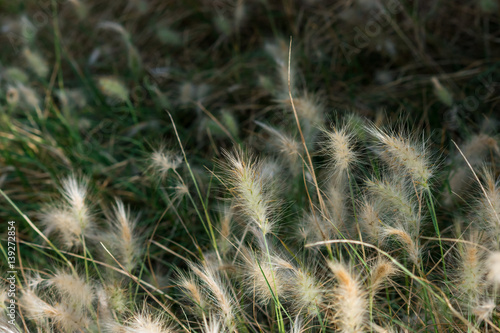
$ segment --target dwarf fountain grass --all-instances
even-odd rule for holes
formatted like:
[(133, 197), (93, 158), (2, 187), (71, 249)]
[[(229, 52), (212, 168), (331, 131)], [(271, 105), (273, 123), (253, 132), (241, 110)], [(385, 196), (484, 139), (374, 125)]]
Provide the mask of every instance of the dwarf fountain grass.
[(393, 133), (384, 131), (373, 125), (367, 127), (367, 131), (380, 143), (381, 147), (377, 151), (381, 158), (392, 168), (397, 172), (403, 172), (413, 180), (419, 188), (428, 190), (430, 186), (430, 182), (434, 172), (434, 169), (430, 162), (428, 149), (425, 141), (421, 142), (413, 138), (408, 138), (404, 133)]
[(349, 129), (348, 125), (344, 125), (338, 128), (334, 126), (332, 130), (323, 129), (326, 140), (321, 144), (324, 148), (323, 154), (329, 159), (328, 168), (329, 168), (328, 172), (335, 181), (342, 182), (344, 176), (345, 178), (351, 167), (357, 164), (358, 160), (358, 152), (353, 149), (354, 139), (354, 133)]
[(137, 265), (137, 261), (143, 252), (139, 245), (140, 239), (137, 233), (136, 226), (139, 218), (131, 216), (130, 208), (126, 208), (122, 201), (120, 199), (116, 199), (115, 205), (113, 208), (113, 215), (109, 218), (111, 226), (110, 225), (111, 232), (106, 235), (106, 244), (110, 244), (110, 246), (121, 260), (125, 268), (130, 271)]
[(216, 271), (218, 267), (214, 267), (213, 264), (204, 262), (202, 265), (198, 265), (191, 263), (190, 266), (191, 271), (203, 282), (209, 292), (210, 298), (214, 307), (214, 309), (223, 320), (227, 327), (231, 328), (231, 332), (235, 330), (236, 318), (236, 313), (235, 302), (228, 289), (222, 279), (219, 272)]
[[(205, 185), (193, 176), (200, 203), (190, 196), (189, 184), (181, 177), (180, 161), (176, 154), (164, 149), (153, 152), (146, 170), (159, 177), (159, 185), (175, 183), (174, 187), (155, 186), (155, 190), (169, 197), (167, 210), (176, 209), (168, 219), (180, 218), (193, 240), (194, 252), (156, 232), (149, 251), (143, 252), (137, 227), (140, 221), (120, 198), (111, 203), (102, 199), (99, 211), (89, 190), (90, 180), (73, 176), (63, 179), (60, 199), (46, 208), (39, 222), (47, 228), (45, 235), (61, 237), (60, 245), (69, 251), (80, 250), (85, 239), (100, 239), (119, 268), (95, 259), (100, 250), (94, 242), (87, 242), (82, 255), (66, 252), (79, 267), (86, 264), (85, 275), (60, 269), (46, 277), (33, 279), (23, 288), (20, 305), (30, 327), (49, 327), (55, 331), (112, 332), (211, 332), (215, 330), (230, 332), (249, 332), (254, 330), (286, 332), (288, 328), (308, 332), (345, 332), (382, 331), (397, 324), (407, 329), (415, 327), (426, 329), (428, 325), (474, 331), (497, 320), (494, 304), (498, 288), (495, 237), (486, 237), (480, 246), (473, 240), (460, 242), (445, 255), (440, 258), (431, 237), (421, 236), (430, 231), (424, 221), (433, 210), (423, 203), (423, 193), (431, 189), (422, 188), (404, 168), (387, 165), (387, 155), (365, 156), (372, 146), (371, 141), (360, 141), (352, 145), (342, 140), (352, 138), (350, 127), (334, 130), (332, 142), (350, 151), (321, 147), (328, 144), (320, 141), (318, 149), (336, 168), (319, 174), (319, 197), (307, 195), (302, 206), (288, 208), (280, 204), (287, 195), (278, 179), (293, 172), (283, 167), (284, 160), (244, 153), (240, 148), (223, 154), (223, 160), (212, 174), (227, 191), (224, 198), (207, 199), (213, 184)], [(475, 212), (465, 215), (473, 221), (467, 233), (471, 235), (483, 230), (493, 231), (491, 221), (495, 214), (496, 185), (493, 174), (483, 171), (483, 194), (478, 196)], [(164, 277), (151, 263), (161, 255), (163, 249), (182, 260), (176, 277)], [(206, 246), (190, 229), (197, 220), (211, 222), (217, 210), (220, 218), (211, 231), (206, 229), (210, 242)], [(133, 306), (146, 298), (139, 287), (146, 292), (151, 306), (158, 305), (165, 314), (135, 311)], [(451, 281), (457, 285), (445, 288), (444, 272), (437, 270), (438, 261), (448, 261)], [(317, 247), (309, 252), (311, 244), (333, 244), (329, 252)], [(187, 204), (202, 205), (205, 215), (196, 207), (191, 211), (182, 211)], [(220, 200), (226, 201), (222, 209), (210, 208)], [(165, 282), (175, 293), (161, 291)], [(172, 201), (169, 195), (177, 196), (177, 185), (183, 194)], [(300, 215), (298, 219), (288, 218), (292, 212)], [(167, 231), (159, 221), (157, 230)], [(348, 163), (338, 162), (350, 155)], [(297, 243), (297, 232), (304, 237)], [(143, 263), (139, 258), (140, 253), (145, 253)], [(293, 235), (284, 231), (295, 228)], [(331, 172), (341, 172), (332, 179)], [(356, 206), (345, 205), (350, 200)], [(85, 223), (93, 227), (87, 231)], [(190, 200), (181, 200), (185, 194)]]
[(338, 283), (333, 291), (333, 307), (335, 312), (333, 321), (338, 325), (341, 332), (346, 333), (354, 333), (363, 332), (366, 330), (368, 306), (366, 291), (364, 291), (358, 278), (350, 272), (349, 268), (344, 264), (340, 262), (335, 262), (329, 261), (328, 266)]
[[(319, 310), (324, 307), (324, 295), (323, 282), (317, 280), (315, 276), (307, 270), (294, 267), (292, 271), (293, 276), (288, 283), (291, 291), (289, 297), (292, 301), (291, 307), (295, 313), (301, 313), (306, 314), (309, 316), (321, 316)], [(314, 272), (316, 270), (310, 270)]]
[(264, 236), (272, 232), (275, 224), (274, 216), (277, 203), (271, 194), (273, 184), (268, 182), (272, 179), (263, 179), (262, 168), (263, 164), (250, 156), (247, 157), (242, 151), (231, 153), (225, 153), (228, 162), (226, 168), (228, 188), (233, 194), (236, 201), (236, 205), (258, 229)]
[(94, 300), (94, 293), (93, 286), (85, 282), (85, 280), (80, 277), (64, 271), (59, 271), (45, 281), (45, 285), (54, 287), (52, 289), (57, 291), (61, 299), (65, 299), (66, 302), (77, 308), (87, 309), (87, 308), (91, 307)]
[(383, 212), (382, 206), (375, 201), (364, 198), (359, 205), (358, 214), (358, 219), (361, 230), (371, 242), (377, 244), (380, 238), (380, 234), (384, 221), (386, 217)]
[[(0, 59), (0, 177), (1, 193), (18, 213), (16, 241), (17, 298), (30, 290), (38, 298), (42, 319), (20, 301), (16, 321), (19, 331), (100, 333), (121, 332), (331, 332), (363, 330), (373, 332), (499, 332), (496, 255), (499, 250), (497, 188), (499, 153), (495, 124), (496, 58), (500, 44), (494, 37), (498, 21), (496, 0), (434, 2), (429, 15), (419, 3), (409, 6), (392, 1), (205, 1), (166, 3), (159, 1), (100, 2), (95, 0), (41, 1), (28, 0), (3, 6), (1, 28), (4, 45)], [(370, 303), (362, 315), (341, 320), (345, 299), (338, 274), (332, 276), (327, 262), (341, 262)], [(210, 162), (230, 160), (221, 152), (236, 144), (255, 153), (240, 159), (253, 170), (244, 196), (228, 162), (222, 172)], [(172, 125), (183, 156), (158, 156), (157, 168), (140, 169), (145, 143), (173, 139)], [(85, 198), (56, 192), (59, 176), (73, 172), (88, 176)], [(207, 277), (225, 292), (235, 310), (230, 324)], [(341, 110), (329, 135), (319, 136), (334, 108)], [(448, 156), (449, 138), (463, 143), (464, 155)], [(410, 132), (390, 123), (399, 116), (415, 124)], [(491, 171), (491, 179), (472, 177), (484, 163)], [(12, 329), (4, 326), (7, 303), (0, 302), (0, 331)], [(283, 36), (291, 32), (299, 42), (292, 52)], [(179, 125), (163, 123), (166, 106)], [(141, 312), (136, 305), (145, 302), (161, 311)], [(396, 276), (379, 257), (383, 256), (399, 270)], [(456, 236), (450, 227), (456, 219), (463, 221)], [(8, 206), (0, 212), (5, 221), (13, 219)], [(8, 260), (12, 250), (0, 242), (0, 250)], [(204, 279), (190, 270), (190, 261), (205, 275)], [(190, 277), (187, 282), (175, 277), (177, 270)], [(445, 157), (440, 161), (430, 152), (439, 150)], [(426, 139), (419, 130), (422, 126), (431, 135)], [(190, 291), (188, 303), (179, 291)], [(246, 261), (248, 251), (253, 255), (252, 265)], [(127, 108), (133, 119), (122, 117)], [(441, 193), (449, 182), (449, 195)]]
[(259, 304), (266, 305), (275, 298), (284, 298), (287, 287), (286, 282), (287, 271), (291, 270), (292, 266), (285, 260), (276, 255), (269, 260), (264, 253), (255, 253), (247, 249), (242, 249), (242, 266), (244, 277), (244, 283), (248, 291), (256, 300)]
[(71, 306), (66, 303), (64, 298), (61, 298), (62, 302), (58, 302), (51, 304), (43, 300), (32, 290), (24, 290), (19, 303), (30, 318), (40, 323), (46, 323), (51, 322), (51, 326), (62, 331), (71, 331), (71, 332), (90, 328), (89, 327), (91, 323), (85, 312), (87, 310)]
[(182, 291), (193, 305), (192, 307), (187, 309), (191, 311), (196, 315), (203, 315), (208, 308), (208, 301), (206, 298), (206, 296), (199, 283), (192, 272), (186, 273), (179, 272), (179, 275), (177, 284)]
[(44, 232), (48, 235), (53, 233), (57, 233), (65, 247), (70, 248), (74, 246), (82, 246), (84, 237), (92, 237), (95, 230), (92, 209), (88, 204), (87, 199), (87, 181), (85, 178), (79, 179), (75, 176), (70, 176), (62, 180), (62, 187), (60, 191), (63, 199), (59, 202), (55, 202), (44, 210), (41, 215), (41, 223), (45, 228)]

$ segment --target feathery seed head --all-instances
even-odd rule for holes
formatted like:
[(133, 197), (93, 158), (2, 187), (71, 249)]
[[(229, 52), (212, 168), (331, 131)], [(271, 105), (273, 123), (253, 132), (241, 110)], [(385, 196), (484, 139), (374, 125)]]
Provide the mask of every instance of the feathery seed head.
[(139, 313), (135, 313), (132, 318), (128, 319), (125, 329), (125, 333), (174, 333), (175, 331), (171, 325), (165, 318), (163, 315), (154, 315), (146, 310), (144, 310)]
[[(274, 43), (267, 42), (264, 47), (267, 53), (272, 57), (276, 64), (277, 68), (276, 67), (279, 83), (279, 89), (277, 92), (277, 97), (284, 100), (288, 99), (289, 90), (288, 85), (288, 44), (283, 40), (281, 39)], [(290, 65), (290, 78), (296, 77), (295, 76), (296, 71), (294, 61)], [(295, 93), (296, 89), (294, 84), (295, 80), (291, 79), (290, 84), (291, 92)]]
[(260, 304), (265, 305), (275, 297), (280, 298), (285, 297), (286, 289), (287, 276), (286, 272), (294, 268), (286, 260), (274, 255), (270, 258), (264, 255), (259, 255), (247, 250), (246, 249), (243, 253), (244, 264), (242, 269), (245, 279), (245, 283), (249, 290)]
[[(475, 168), (482, 164), (490, 153), (494, 155), (500, 156), (500, 148), (496, 139), (486, 134), (482, 133), (477, 135), (472, 136), (465, 144), (461, 145), (460, 149), (472, 167)], [(449, 181), (450, 187), (452, 191), (460, 196), (464, 194), (464, 192), (468, 185), (472, 182), (471, 171), (467, 166), (463, 156), (457, 152), (457, 154), (455, 158), (457, 166), (455, 172), (451, 174)], [(451, 203), (451, 197), (446, 197), (447, 204)]]
[(88, 233), (93, 231), (93, 219), (91, 209), (87, 203), (88, 181), (84, 178), (79, 179), (74, 176), (70, 176), (62, 180), (62, 187), (60, 191), (63, 197), (64, 202), (58, 205), (47, 208), (41, 215), (41, 222), (45, 227), (46, 234), (50, 234), (54, 232), (58, 233), (64, 245), (69, 248), (81, 245), (82, 237), (91, 235)]
[(184, 273), (179, 273), (179, 276), (177, 284), (193, 304), (194, 302), (194, 307), (192, 307), (192, 311), (197, 314), (203, 313), (206, 309), (208, 304), (204, 294), (198, 282), (192, 273), (182, 274)]
[(203, 333), (226, 333), (227, 331), (226, 327), (225, 327), (223, 322), (215, 315), (211, 313), (208, 320), (204, 319), (202, 330)]
[(430, 78), (434, 88), (434, 93), (437, 98), (444, 104), (450, 107), (453, 103), (453, 97), (450, 91), (440, 83), (436, 76)]
[(88, 327), (90, 323), (89, 318), (85, 316), (81, 309), (77, 309), (68, 305), (63, 302), (51, 305), (43, 300), (31, 290), (24, 290), (20, 300), (20, 304), (30, 318), (36, 321), (41, 321), (47, 319), (51, 319), (54, 325), (55, 326), (66, 332), (71, 332), (83, 329)]
[(379, 211), (383, 210), (399, 217), (397, 220), (401, 220), (401, 218), (407, 223), (409, 227), (418, 231), (420, 224), (420, 217), (418, 214), (417, 203), (413, 196), (411, 185), (403, 180), (393, 177), (392, 179), (384, 180), (380, 180), (376, 179), (372, 180), (367, 180), (365, 183), (367, 192), (372, 195), (375, 200), (376, 205), (380, 207)]
[(382, 287), (384, 282), (388, 280), (398, 272), (398, 270), (395, 265), (391, 262), (385, 259), (378, 259), (371, 269), (370, 284), (370, 289), (371, 293), (375, 293)]
[(22, 104), (20, 105), (34, 109), (38, 111), (40, 107), (40, 99), (38, 95), (35, 90), (19, 82), (18, 82), (16, 86), (18, 93), (19, 91), (19, 95), (21, 98)]
[(469, 306), (478, 299), (477, 298), (485, 286), (485, 282), (484, 280), (486, 271), (484, 254), (477, 245), (469, 243), (458, 244), (457, 251), (457, 269), (455, 273), (456, 279), (456, 286), (457, 292), (466, 297), (467, 306)]
[(128, 308), (128, 297), (127, 293), (128, 291), (119, 284), (115, 282), (116, 283), (105, 284), (102, 286), (105, 294), (100, 296), (105, 298), (99, 300), (101, 301), (105, 301), (108, 305), (111, 310), (115, 311), (120, 314), (125, 312)]
[(95, 296), (93, 287), (80, 277), (72, 274), (60, 271), (47, 280), (47, 286), (54, 286), (60, 295), (62, 299), (64, 299), (67, 304), (79, 309), (85, 309), (91, 306)]
[(289, 331), (291, 333), (300, 333), (304, 332), (303, 328), (302, 319), (300, 315), (301, 314), (297, 315), (294, 321), (290, 323), (291, 327)]
[(416, 265), (420, 265), (421, 259), (421, 248), (418, 241), (418, 235), (413, 235), (405, 229), (405, 228), (402, 224), (398, 224), (394, 227), (388, 226), (382, 227), (381, 238), (381, 243), (382, 243), (393, 237), (397, 239), (401, 244), (407, 253), (411, 261)]
[(491, 170), (484, 168), (482, 173), (484, 180), (484, 188), (486, 193), (483, 193), (483, 196), (479, 200), (479, 205), (477, 213), (481, 219), (485, 222), (487, 226), (496, 233), (500, 232), (500, 189), (499, 182), (495, 180), (495, 178)]
[(45, 227), (44, 232), (46, 235), (50, 235), (54, 233), (57, 233), (63, 245), (67, 248), (69, 248), (81, 246), (82, 240), (82, 236), (86, 235), (88, 228), (89, 230), (90, 222), (82, 223), (78, 218), (73, 210), (65, 205), (61, 207), (50, 207), (41, 212), (41, 224)]
[(270, 134), (272, 135), (274, 139), (269, 141), (283, 157), (288, 160), (292, 166), (296, 165), (297, 160), (301, 154), (303, 147), (301, 143), (297, 141), (293, 138), (282, 132), (277, 129), (260, 122), (256, 121), (257, 124), (263, 128)]
[(159, 149), (154, 151), (150, 156), (149, 160), (150, 162), (150, 168), (154, 170), (160, 177), (161, 179), (165, 179), (170, 169), (175, 171), (179, 167), (182, 162), (182, 158), (178, 155), (172, 151), (164, 149), (166, 147), (160, 147)]
[(345, 227), (346, 211), (345, 201), (346, 195), (345, 197), (346, 183), (343, 181), (330, 181), (326, 190), (326, 203), (328, 208), (327, 217), (330, 224), (336, 235), (338, 235), (340, 229)]
[(290, 298), (297, 313), (305, 312), (309, 315), (316, 316), (319, 308), (323, 302), (323, 294), (324, 290), (321, 283), (317, 281), (315, 277), (310, 273), (296, 267), (293, 271), (293, 279), (290, 284), (291, 288), (291, 293)]
[(24, 84), (28, 83), (29, 78), (27, 74), (21, 69), (17, 67), (9, 67), (4, 69), (2, 74), (1, 75), (6, 81), (13, 84), (14, 83), (18, 82)]
[(420, 189), (429, 189), (431, 179), (434, 173), (429, 159), (429, 153), (425, 141), (418, 145), (414, 143), (414, 139), (410, 137), (406, 137), (401, 134), (389, 133), (384, 131), (373, 125), (367, 127), (367, 131), (380, 142), (382, 149), (378, 150), (379, 154), (387, 164), (397, 171), (404, 171), (417, 185)]
[(302, 217), (298, 230), (298, 235), (303, 241), (311, 243), (331, 239), (338, 235), (338, 226), (333, 225), (331, 220), (327, 220), (321, 217), (319, 211), (315, 214), (309, 212)]
[(335, 319), (336, 322), (341, 331), (347, 333), (360, 333), (365, 331), (367, 310), (367, 304), (366, 293), (362, 288), (361, 284), (358, 278), (352, 275), (349, 269), (343, 264), (339, 262), (329, 261), (328, 266), (334, 275), (337, 282), (337, 285), (334, 291), (335, 302), (334, 307), (337, 312)]
[(105, 235), (105, 244), (111, 247), (116, 256), (120, 258), (124, 267), (129, 271), (130, 271), (136, 266), (138, 257), (141, 255), (141, 249), (139, 245), (139, 239), (135, 230), (137, 224), (138, 218), (131, 215), (130, 208), (125, 206), (121, 200), (117, 199), (115, 205), (113, 208), (113, 215), (107, 218), (110, 222), (111, 232)]
[(275, 211), (276, 201), (272, 200), (271, 193), (272, 187), (271, 180), (263, 174), (263, 164), (246, 155), (237, 151), (233, 153), (224, 152), (228, 162), (225, 166), (228, 181), (231, 186), (230, 190), (236, 201), (236, 207), (240, 208), (255, 226), (257, 226), (263, 235), (270, 233), (274, 226), (273, 215)]
[(496, 309), (497, 305), (495, 299), (493, 299), (489, 298), (489, 299), (484, 300), (475, 306), (472, 311), (475, 316), (477, 317), (477, 321), (480, 323), (488, 319), (491, 319), (494, 310)]
[(78, 179), (74, 176), (70, 176), (62, 180), (62, 187), (61, 192), (63, 196), (76, 216), (82, 219), (86, 219), (88, 213), (88, 208), (85, 201), (86, 201), (88, 187), (88, 183), (86, 179)]
[(331, 175), (336, 181), (341, 181), (342, 177), (346, 175), (349, 170), (358, 160), (358, 153), (353, 148), (353, 142), (354, 136), (346, 124), (338, 128), (334, 126), (331, 131), (326, 129), (322, 130), (327, 139), (323, 143), (323, 150), (329, 160), (329, 168)]
[(358, 220), (360, 224), (361, 229), (369, 238), (373, 242), (377, 242), (380, 238), (380, 233), (383, 222), (382, 221), (381, 211), (379, 205), (373, 200), (363, 199), (358, 210), (359, 212)]
[(224, 322), (227, 327), (233, 327), (235, 323), (235, 314), (234, 301), (229, 292), (220, 275), (217, 271), (217, 267), (210, 265), (205, 262), (203, 265), (197, 265), (193, 263), (189, 264), (191, 270), (204, 284), (210, 294), (212, 302), (222, 318), (224, 318)]
[(228, 205), (223, 208), (220, 215), (219, 226), (220, 241), (218, 241), (218, 244), (222, 253), (226, 253), (232, 248), (231, 239), (230, 241), (231, 234), (231, 230), (233, 219), (234, 212), (232, 206)]

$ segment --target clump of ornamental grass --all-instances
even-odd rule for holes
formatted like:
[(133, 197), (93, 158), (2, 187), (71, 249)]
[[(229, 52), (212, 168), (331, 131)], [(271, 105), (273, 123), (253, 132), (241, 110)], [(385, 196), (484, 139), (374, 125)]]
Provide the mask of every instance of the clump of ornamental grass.
[[(316, 152), (299, 149), (282, 131), (260, 124), (283, 149), (274, 151), (278, 156), (289, 150), (302, 157), (294, 162), (303, 164), (304, 193), (295, 197), (295, 205), (281, 205), (285, 192), (281, 180), (294, 176), (294, 169), (283, 167), (286, 159), (253, 155), (238, 149), (223, 152), (223, 160), (210, 181), (218, 181), (227, 190), (222, 208), (214, 209), (210, 204), (218, 203), (219, 197), (212, 199), (202, 193), (210, 187), (193, 175), (193, 184), (202, 203), (194, 212), (182, 211), (186, 202), (197, 206), (197, 197), (190, 196), (188, 184), (178, 171), (182, 159), (171, 150), (159, 149), (150, 155), (147, 168), (160, 184), (153, 189), (160, 191), (173, 214), (165, 219), (179, 219), (193, 241), (193, 251), (160, 233), (165, 230), (159, 222), (153, 240), (142, 246), (139, 231), (140, 219), (119, 199), (109, 206), (101, 202), (102, 212), (96, 209), (88, 190), (89, 180), (71, 176), (62, 181), (61, 200), (47, 207), (41, 217), (45, 234), (50, 238), (57, 236), (66, 250), (84, 248), (84, 255), (75, 257), (86, 262), (84, 274), (78, 275), (79, 269), (59, 270), (48, 277), (32, 278), (22, 292), (20, 304), (29, 324), (62, 332), (74, 330), (116, 332), (241, 332), (258, 328), (272, 332), (298, 331), (383, 332), (394, 326), (393, 317), (403, 327), (427, 327), (422, 318), (460, 328), (482, 327), (496, 319), (495, 306), (498, 288), (499, 256), (496, 242), (498, 185), (492, 171), (482, 171), (479, 194), (473, 212), (466, 216), (472, 221), (466, 233), (471, 238), (457, 241), (452, 250), (453, 259), (437, 256), (439, 235), (426, 236), (433, 232), (424, 221), (434, 212), (424, 200), (431, 194), (435, 173), (426, 147), (422, 147), (410, 136), (396, 136), (369, 125), (353, 128), (350, 123), (341, 123), (324, 132), (325, 138)], [(176, 277), (164, 277), (153, 262), (162, 255), (158, 248), (175, 255), (187, 268), (176, 267)], [(160, 310), (159, 314), (130, 310), (140, 301)], [(207, 235), (194, 235), (192, 222), (200, 218)], [(316, 173), (316, 159), (327, 165), (318, 174), (319, 181), (313, 181), (312, 172)], [(379, 142), (360, 140), (363, 128)], [(105, 254), (109, 260), (103, 262), (94, 260), (94, 253)], [(185, 167), (192, 174), (194, 169), (185, 154)], [(211, 241), (209, 245), (197, 243), (205, 237)], [(447, 274), (437, 268), (444, 261)], [(314, 156), (310, 163), (304, 158), (308, 153)], [(437, 292), (441, 284), (453, 283)], [(175, 293), (163, 290), (175, 288)], [(294, 212), (301, 218), (292, 218)], [(108, 271), (115, 264), (116, 270)]]

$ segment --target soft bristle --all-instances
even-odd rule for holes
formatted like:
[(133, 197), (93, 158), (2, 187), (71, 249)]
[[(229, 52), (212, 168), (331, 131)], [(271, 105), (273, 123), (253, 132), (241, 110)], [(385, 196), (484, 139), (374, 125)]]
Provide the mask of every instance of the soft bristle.
[(47, 280), (48, 285), (52, 285), (61, 295), (64, 300), (69, 303), (78, 308), (87, 308), (91, 306), (95, 296), (93, 287), (80, 277), (63, 271), (59, 271), (53, 276)]
[(322, 130), (327, 139), (323, 143), (324, 148), (323, 149), (329, 161), (329, 171), (330, 175), (335, 181), (340, 182), (347, 174), (347, 173), (358, 160), (358, 153), (355, 151), (353, 146), (354, 142), (354, 136), (347, 125), (344, 125), (340, 127), (335, 127), (331, 130)]
[(112, 234), (115, 235), (114, 239), (111, 245), (116, 251), (116, 255), (122, 259), (124, 267), (129, 271), (130, 271), (136, 266), (138, 257), (140, 256), (141, 252), (138, 242), (137, 232), (136, 231), (137, 217), (131, 217), (130, 208), (126, 208), (122, 201), (116, 198), (116, 203), (114, 209), (114, 213), (111, 219), (112, 227)]
[(323, 294), (324, 290), (321, 283), (309, 272), (299, 268), (293, 270), (294, 277), (290, 284), (292, 288), (290, 298), (294, 308), (297, 313), (304, 313), (309, 315), (316, 316), (323, 303)]
[(241, 152), (227, 153), (225, 153), (228, 162), (226, 169), (228, 181), (232, 186), (232, 191), (237, 202), (237, 206), (243, 211), (254, 225), (265, 235), (271, 232), (275, 224), (273, 217), (276, 201), (271, 197), (269, 179), (264, 179), (262, 176), (261, 164), (257, 161), (246, 155)]
[(365, 331), (367, 318), (367, 304), (366, 293), (362, 288), (361, 284), (357, 278), (353, 276), (347, 267), (342, 263), (330, 261), (328, 262), (328, 266), (334, 275), (337, 282), (337, 285), (334, 291), (334, 296), (335, 300), (334, 307), (337, 312), (335, 318), (340, 331), (346, 333), (360, 333)]
[(266, 258), (265, 256), (260, 256), (248, 251), (244, 251), (244, 267), (245, 283), (249, 290), (260, 304), (264, 305), (273, 300), (271, 299), (284, 297), (286, 289), (286, 281), (282, 270), (294, 268), (287, 262), (279, 257)]
[(425, 189), (429, 189), (431, 179), (434, 173), (431, 165), (429, 161), (429, 153), (425, 141), (417, 143), (415, 139), (398, 134), (388, 133), (373, 125), (367, 127), (367, 131), (380, 142), (383, 148), (380, 152), (381, 157), (386, 161), (386, 163), (397, 171), (404, 170), (411, 178), (419, 188)]
[(370, 289), (371, 293), (376, 293), (383, 285), (387, 281), (398, 272), (397, 267), (391, 262), (385, 259), (378, 259), (371, 269), (370, 284)]
[(161, 178), (159, 179), (164, 179), (167, 175), (170, 170), (176, 170), (180, 165), (182, 161), (180, 157), (172, 151), (168, 150), (163, 146), (151, 153), (149, 160), (150, 162), (150, 168)]
[(217, 268), (207, 264), (197, 265), (190, 262), (190, 267), (193, 273), (205, 284), (206, 288), (210, 291), (213, 304), (218, 310), (220, 316), (224, 318), (225, 325), (229, 327), (233, 327), (235, 322), (235, 303), (222, 279), (216, 269)]

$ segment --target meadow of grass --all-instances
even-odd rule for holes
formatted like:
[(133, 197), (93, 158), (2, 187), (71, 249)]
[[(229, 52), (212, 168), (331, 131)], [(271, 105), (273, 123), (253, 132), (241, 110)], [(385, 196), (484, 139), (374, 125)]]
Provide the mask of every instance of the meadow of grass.
[(500, 60), (500, 8), (497, 0), (433, 1), (364, 0), (342, 1), (297, 0), (293, 1), (245, 0), (156, 1), (26, 0), (0, 3), (0, 247), (1, 253), (0, 332), (485, 332), (500, 331), (499, 295), (500, 279), (500, 206), (498, 114), (498, 84)]

